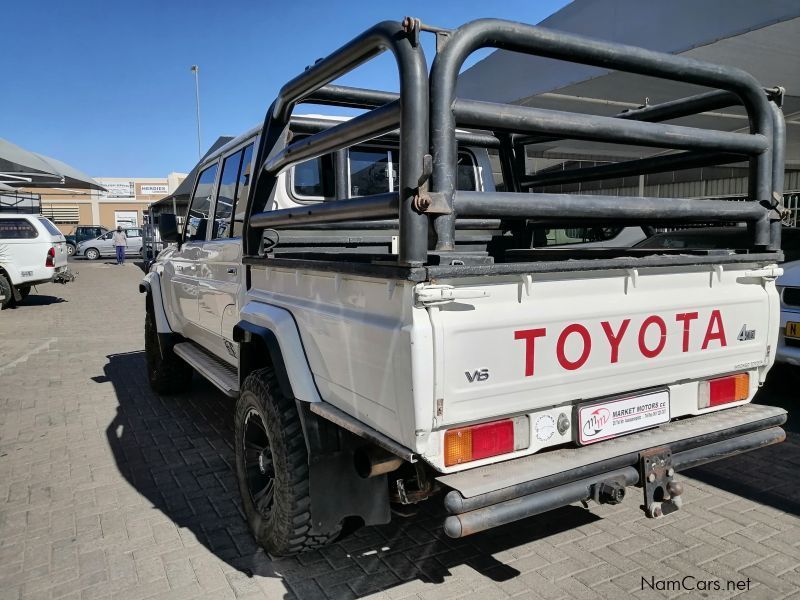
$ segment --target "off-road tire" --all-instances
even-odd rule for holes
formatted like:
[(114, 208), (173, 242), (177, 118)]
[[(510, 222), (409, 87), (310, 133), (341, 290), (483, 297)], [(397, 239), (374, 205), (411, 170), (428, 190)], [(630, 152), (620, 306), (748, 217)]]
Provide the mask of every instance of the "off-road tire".
[(84, 253), (85, 258), (89, 260), (98, 260), (101, 256), (100, 252), (95, 248), (88, 248)]
[(178, 394), (187, 391), (191, 384), (193, 369), (170, 349), (166, 353), (166, 355), (162, 354), (152, 309), (148, 308), (145, 319), (145, 352), (147, 365), (148, 379), (152, 390), (159, 394), (168, 395)]
[(14, 292), (10, 282), (6, 275), (4, 273), (0, 273), (0, 296), (3, 296), (3, 300), (0, 300), (0, 310), (13, 306), (14, 302)]
[[(310, 531), (312, 527), (308, 456), (300, 420), (294, 399), (286, 397), (280, 389), (274, 371), (269, 367), (252, 372), (245, 380), (236, 407), (234, 424), (235, 434), (236, 473), (244, 511), (252, 532), (258, 544), (273, 556), (289, 556), (330, 544), (339, 535), (341, 526), (324, 533)], [(248, 415), (252, 418), (259, 416), (266, 430), (274, 475), (271, 509), (267, 515), (261, 512), (254, 501), (247, 483), (245, 448), (245, 433)]]

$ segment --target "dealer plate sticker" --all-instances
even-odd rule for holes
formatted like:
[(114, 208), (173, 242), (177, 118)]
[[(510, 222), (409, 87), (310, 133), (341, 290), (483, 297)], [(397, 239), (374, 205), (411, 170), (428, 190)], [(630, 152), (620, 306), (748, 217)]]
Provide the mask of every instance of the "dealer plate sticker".
[(670, 418), (669, 395), (667, 389), (647, 394), (585, 405), (579, 407), (579, 443), (584, 444), (589, 444), (668, 422)]

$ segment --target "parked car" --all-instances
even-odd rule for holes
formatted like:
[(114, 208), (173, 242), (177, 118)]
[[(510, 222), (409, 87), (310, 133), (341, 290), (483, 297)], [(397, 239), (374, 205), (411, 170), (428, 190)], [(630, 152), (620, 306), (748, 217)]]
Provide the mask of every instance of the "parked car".
[(70, 233), (65, 236), (67, 245), (67, 250), (69, 257), (75, 254), (78, 244), (86, 240), (94, 239), (109, 231), (106, 227), (95, 225), (77, 225)]
[(55, 225), (47, 219), (38, 215), (10, 214), (0, 214), (0, 308), (4, 308), (22, 300), (28, 295), (32, 285), (53, 281), (67, 272), (67, 252), (65, 238)]
[[(94, 260), (98, 259), (102, 256), (115, 256), (116, 252), (113, 240), (113, 231), (109, 231), (96, 238), (84, 241), (79, 243), (76, 249), (76, 256), (83, 256), (90, 260)], [(137, 227), (123, 229), (127, 237), (126, 256), (141, 255), (142, 247), (142, 229)]]
[(776, 282), (780, 294), (781, 304), (780, 330), (777, 349), (776, 361), (800, 367), (800, 260), (783, 265), (784, 273)]

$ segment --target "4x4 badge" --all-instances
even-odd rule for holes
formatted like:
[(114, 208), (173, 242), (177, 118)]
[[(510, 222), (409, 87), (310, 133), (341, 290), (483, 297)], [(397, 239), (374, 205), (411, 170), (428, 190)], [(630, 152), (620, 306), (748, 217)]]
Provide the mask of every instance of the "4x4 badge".
[(737, 340), (742, 341), (747, 341), (754, 340), (756, 332), (755, 329), (747, 329), (747, 325), (745, 323), (741, 329), (737, 337)]

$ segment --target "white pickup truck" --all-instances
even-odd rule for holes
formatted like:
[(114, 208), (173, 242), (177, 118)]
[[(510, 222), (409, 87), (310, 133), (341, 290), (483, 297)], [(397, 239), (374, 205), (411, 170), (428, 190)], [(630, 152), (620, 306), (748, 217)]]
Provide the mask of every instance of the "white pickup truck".
[[(256, 540), (274, 555), (291, 554), (326, 544), (354, 524), (383, 524), (404, 506), (443, 495), (446, 534), (458, 538), (578, 501), (621, 502), (629, 486), (641, 487), (646, 515), (657, 518), (680, 507), (683, 492), (675, 471), (782, 441), (785, 410), (750, 404), (774, 360), (780, 314), (775, 278), (780, 275), (780, 178), (783, 124), (777, 91), (766, 91), (743, 71), (498, 20), (477, 20), (452, 31), (433, 28), (410, 19), (380, 23), (288, 82), (269, 110), (265, 123), (203, 159), (182, 231), (174, 214), (159, 215), (160, 238), (175, 244), (160, 253), (139, 288), (146, 294), (145, 342), (150, 383), (158, 393), (187, 392), (194, 369), (235, 401), (236, 470), (245, 513)], [(486, 45), (709, 86), (713, 91), (606, 117), (456, 99), (455, 78), (468, 54)], [(537, 182), (524, 171), (524, 147), (561, 137), (675, 149), (674, 154), (613, 164), (613, 177), (730, 162), (732, 153), (751, 164), (750, 202), (524, 193)], [(638, 225), (747, 222), (747, 247), (673, 251), (619, 248), (538, 248), (531, 232), (551, 224)], [(353, 67), (387, 48), (395, 55), (400, 75), (400, 94), (328, 85)], [(753, 132), (733, 133), (679, 127), (664, 121), (736, 104), (745, 105)], [(291, 116), (300, 102), (364, 109), (353, 119)], [(442, 39), (430, 72), (419, 44), (421, 31), (434, 31)], [(500, 163), (504, 190), (495, 187), (489, 154)], [(587, 180), (606, 178), (602, 167), (574, 174)]]

